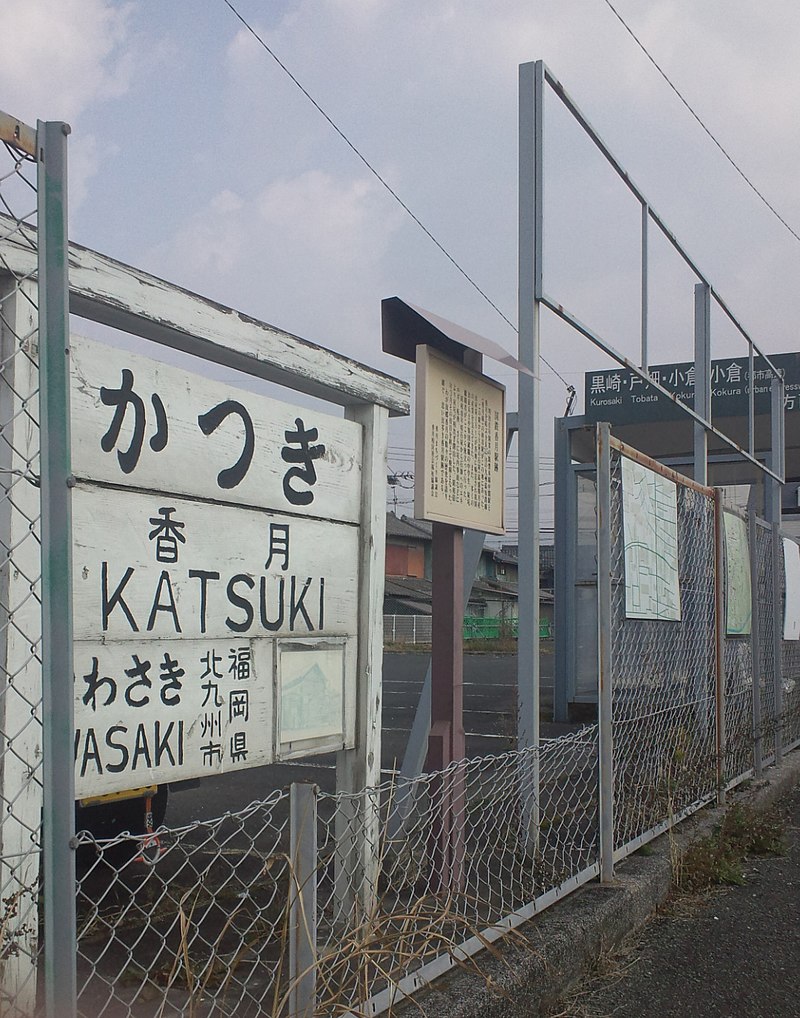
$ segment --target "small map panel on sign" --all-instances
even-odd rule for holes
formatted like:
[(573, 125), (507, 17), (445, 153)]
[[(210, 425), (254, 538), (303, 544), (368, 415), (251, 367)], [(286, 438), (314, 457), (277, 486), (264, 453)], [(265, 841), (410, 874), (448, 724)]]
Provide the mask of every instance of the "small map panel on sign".
[(347, 727), (344, 680), (345, 670), (345, 647), (343, 643), (331, 644), (304, 645), (283, 640), (279, 645), (278, 674), (279, 706), (279, 744), (284, 755), (298, 745), (314, 741), (341, 748)]
[(652, 619), (680, 621), (681, 615), (678, 563), (677, 519), (677, 495), (675, 483), (634, 461), (622, 457), (622, 484), (626, 611), (627, 618)]
[(747, 635), (751, 634), (752, 605), (751, 582), (748, 535), (746, 521), (726, 510), (723, 514), (726, 564), (727, 621), (726, 628), (727, 635)]

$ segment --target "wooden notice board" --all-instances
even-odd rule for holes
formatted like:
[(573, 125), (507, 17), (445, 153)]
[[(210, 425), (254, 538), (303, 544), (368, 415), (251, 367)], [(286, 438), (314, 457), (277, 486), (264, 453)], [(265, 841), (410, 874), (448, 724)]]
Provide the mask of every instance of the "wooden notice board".
[(494, 380), (470, 370), (426, 345), (419, 345), (416, 358), (415, 479), (415, 514), (417, 518), (498, 534), (504, 534), (505, 388)]

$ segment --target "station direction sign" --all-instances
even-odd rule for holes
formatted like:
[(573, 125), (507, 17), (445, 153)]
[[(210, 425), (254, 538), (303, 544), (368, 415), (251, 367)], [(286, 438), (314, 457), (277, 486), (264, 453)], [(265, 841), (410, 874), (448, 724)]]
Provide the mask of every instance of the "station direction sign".
[[(682, 419), (683, 414), (681, 408), (662, 396), (650, 385), (629, 369), (618, 368), (585, 373), (584, 404), (586, 417), (592, 421), (606, 421), (612, 424), (628, 424)], [(711, 363), (711, 402), (713, 419), (748, 415), (750, 383), (748, 357), (715, 359)], [(694, 363), (686, 361), (657, 365), (650, 368), (650, 376), (689, 407), (694, 407)], [(786, 413), (800, 412), (800, 353), (771, 355), (770, 360), (784, 372)], [(754, 405), (756, 414), (770, 414), (772, 371), (758, 358), (754, 359)]]
[(354, 737), (362, 452), (361, 426), (341, 418), (263, 397), (143, 357), (76, 338), (72, 343), (73, 549), (76, 795), (83, 797), (245, 768), (284, 758), (353, 747)]

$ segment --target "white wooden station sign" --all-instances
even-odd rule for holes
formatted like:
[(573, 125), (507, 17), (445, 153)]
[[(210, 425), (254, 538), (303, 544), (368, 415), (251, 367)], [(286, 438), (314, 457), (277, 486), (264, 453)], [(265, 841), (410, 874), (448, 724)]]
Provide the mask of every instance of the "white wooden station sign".
[(72, 340), (73, 504), (76, 795), (84, 797), (249, 767), (284, 758), (354, 746), (362, 430), (351, 421), (248, 393), (141, 357), (76, 338)]

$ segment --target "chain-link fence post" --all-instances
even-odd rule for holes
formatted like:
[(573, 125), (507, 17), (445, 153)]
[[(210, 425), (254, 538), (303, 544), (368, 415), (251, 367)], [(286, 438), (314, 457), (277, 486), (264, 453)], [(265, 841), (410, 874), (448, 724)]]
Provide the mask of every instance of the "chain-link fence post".
[(35, 283), (0, 276), (0, 356), (3, 365), (0, 397), (2, 492), (2, 558), (1, 585), (3, 690), (0, 700), (0, 802), (3, 808), (0, 817), (0, 928), (0, 1014), (31, 1015), (35, 1007), (39, 927), (40, 834), (42, 806), (41, 744), (41, 697), (39, 580), (40, 576), (38, 463), (39, 437), (36, 415), (38, 380), (35, 359), (37, 316)]
[(597, 576), (598, 598), (598, 667), (599, 773), (600, 859), (601, 883), (611, 883), (614, 878), (614, 792), (612, 706), (613, 693), (612, 654), (611, 503), (611, 469), (610, 426), (604, 422), (597, 425)]
[[(36, 1008), (39, 931), (42, 798), (42, 741), (41, 666), (39, 446), (37, 344), (38, 317), (35, 272), (18, 269), (4, 257), (0, 258), (0, 548), (0, 824), (0, 1014), (14, 1018), (29, 1018)], [(39, 201), (35, 176), (37, 138), (35, 130), (0, 111), (0, 241), (35, 251)]]
[(725, 804), (726, 798), (725, 786), (726, 782), (725, 767), (726, 745), (725, 668), (724, 654), (725, 640), (725, 590), (723, 505), (721, 488), (714, 488), (714, 579), (715, 585), (714, 608), (714, 627), (716, 652), (715, 691), (716, 772), (717, 804), (721, 806)]
[(761, 778), (763, 767), (761, 685), (762, 662), (761, 657), (761, 625), (759, 599), (759, 576), (758, 525), (755, 513), (751, 511), (748, 514), (748, 535), (751, 581), (751, 639), (753, 760), (755, 778)]
[(74, 827), (72, 588), (71, 565), (71, 485), (69, 397), (69, 297), (67, 215), (67, 125), (59, 122), (39, 122), (37, 129), (40, 208), (39, 237), (39, 340), (42, 530), (42, 644), (44, 808), (43, 838), (45, 911), (45, 972), (47, 1015), (51, 1018), (68, 1018), (76, 1013), (76, 933)]
[[(782, 765), (784, 735), (782, 658), (784, 577), (782, 535), (780, 530), (782, 517), (781, 486), (777, 481), (767, 478), (767, 516), (772, 525), (773, 541), (773, 586), (774, 626), (773, 630), (775, 737), (775, 766)], [(770, 468), (781, 477), (785, 477), (784, 392), (784, 381), (782, 372), (777, 376), (773, 376), (771, 386), (771, 399)]]
[(293, 783), (290, 787), (290, 853), (291, 861), (289, 917), (289, 981), (288, 1018), (313, 1018), (316, 1002), (316, 933), (317, 911), (317, 804), (318, 786), (306, 783)]
[(783, 642), (784, 613), (782, 609), (784, 597), (784, 555), (780, 522), (772, 522), (772, 543), (773, 565), (772, 571), (774, 612), (772, 642), (773, 666), (774, 740), (775, 766), (781, 766), (783, 757), (783, 664), (782, 660)]

